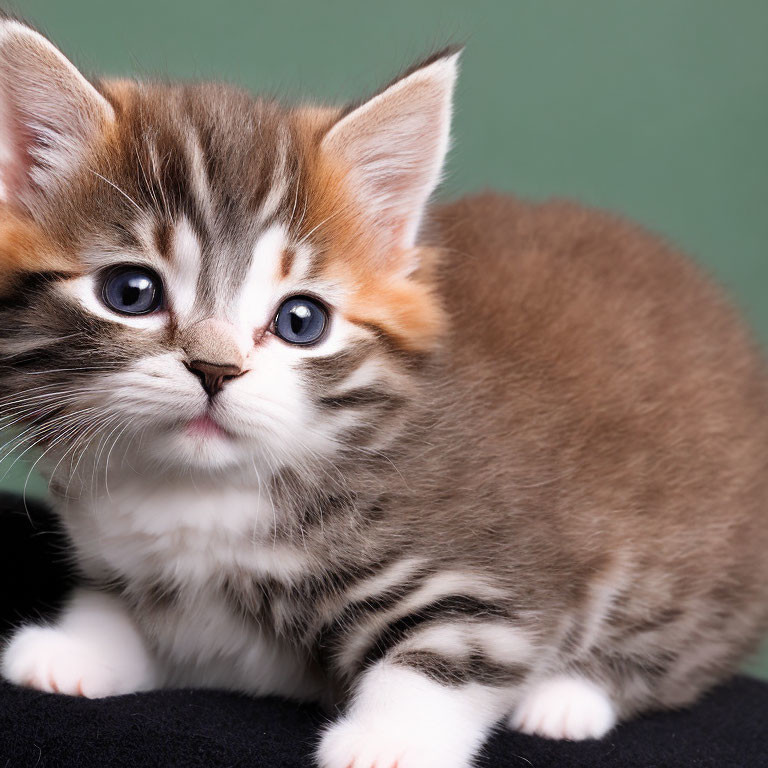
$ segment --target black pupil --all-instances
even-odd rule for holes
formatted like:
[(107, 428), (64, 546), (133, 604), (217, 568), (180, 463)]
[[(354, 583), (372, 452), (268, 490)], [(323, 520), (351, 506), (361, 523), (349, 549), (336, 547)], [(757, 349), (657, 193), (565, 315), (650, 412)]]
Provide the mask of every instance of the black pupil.
[(122, 287), (121, 296), (121, 302), (123, 306), (129, 308), (139, 303), (145, 293), (151, 290), (152, 287), (150, 282), (146, 277), (138, 276), (127, 279)]
[(300, 336), (303, 329), (308, 325), (311, 315), (311, 310), (304, 304), (298, 304), (290, 310), (290, 319), (291, 329), (294, 334)]

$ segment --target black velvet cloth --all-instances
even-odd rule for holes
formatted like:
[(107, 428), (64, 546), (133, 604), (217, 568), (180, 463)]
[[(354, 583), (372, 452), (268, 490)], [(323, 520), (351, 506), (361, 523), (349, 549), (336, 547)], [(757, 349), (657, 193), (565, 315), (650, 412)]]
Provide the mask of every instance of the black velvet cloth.
[[(310, 768), (319, 730), (329, 717), (317, 709), (272, 698), (259, 699), (227, 693), (197, 690), (162, 691), (94, 701), (29, 691), (0, 682), (0, 768), (76, 768), (136, 766), (203, 768), (247, 766), (257, 768)], [(699, 705), (687, 711), (650, 715), (619, 727), (604, 740), (578, 743), (553, 742), (503, 731), (492, 738), (477, 764), (490, 768), (569, 768), (595, 766), (610, 768), (750, 768), (768, 767), (768, 684), (740, 677), (708, 695)], [(71, 580), (62, 556), (65, 544), (44, 507), (29, 504), (29, 517), (20, 499), (0, 496), (0, 627), (3, 632), (20, 620), (53, 611)]]

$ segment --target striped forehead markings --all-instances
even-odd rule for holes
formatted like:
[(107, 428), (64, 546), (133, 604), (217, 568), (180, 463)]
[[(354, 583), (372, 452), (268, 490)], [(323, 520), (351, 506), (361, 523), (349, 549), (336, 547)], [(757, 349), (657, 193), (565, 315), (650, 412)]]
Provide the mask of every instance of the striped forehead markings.
[(249, 327), (259, 327), (268, 319), (267, 315), (272, 311), (274, 302), (277, 298), (281, 262), (288, 244), (286, 228), (280, 224), (273, 224), (258, 238), (252, 251), (252, 256), (245, 279), (241, 284), (237, 305), (237, 321)]
[(190, 185), (209, 229), (211, 228), (214, 217), (212, 202), (212, 193), (209, 182), (208, 172), (203, 151), (197, 130), (191, 127), (187, 142), (187, 153), (189, 158), (190, 172)]
[(164, 259), (170, 261), (173, 257), (172, 250), (174, 229), (167, 221), (158, 219), (154, 225), (154, 245), (159, 255)]
[(286, 227), (281, 224), (273, 224), (260, 234), (250, 252), (238, 248), (230, 251), (223, 245), (218, 256), (207, 254), (198, 234), (189, 219), (182, 215), (173, 225), (158, 224), (152, 229), (153, 244), (160, 258), (158, 265), (167, 285), (170, 306), (176, 316), (183, 321), (188, 316), (223, 309), (231, 320), (253, 326), (262, 325), (281, 293), (281, 284), (292, 278), (291, 283), (306, 273), (311, 264), (311, 250), (306, 245), (295, 246), (290, 243)]
[(283, 249), (279, 263), (279, 269), (278, 278), (283, 280), (289, 277), (296, 259), (296, 251), (294, 247), (290, 245), (286, 245)]
[[(205, 112), (189, 112), (175, 108), (177, 103), (170, 99), (165, 110), (140, 95), (126, 122), (125, 145), (131, 149), (125, 154), (116, 183), (142, 204), (142, 208), (170, 220), (182, 213), (189, 217), (193, 226), (201, 231), (222, 228), (229, 229), (239, 220), (245, 225), (255, 219), (261, 227), (266, 226), (283, 212), (288, 216), (295, 197), (294, 180), (298, 181), (298, 158), (290, 128), (283, 121), (288, 119), (267, 109), (262, 112), (256, 103), (250, 104), (249, 122), (259, 126), (258, 132), (239, 125), (242, 133), (223, 134), (217, 125), (211, 124)], [(262, 120), (269, 129), (261, 130)]]
[(170, 256), (171, 260), (168, 284), (171, 304), (177, 316), (181, 318), (187, 317), (193, 313), (197, 302), (202, 257), (201, 248), (197, 235), (186, 217), (182, 217), (173, 229), (171, 239)]
[(281, 125), (278, 131), (276, 154), (276, 160), (270, 177), (268, 191), (258, 213), (258, 222), (263, 224), (274, 218), (278, 211), (286, 200), (287, 194), (289, 189), (291, 173), (289, 167), (290, 147), (290, 138), (287, 128)]

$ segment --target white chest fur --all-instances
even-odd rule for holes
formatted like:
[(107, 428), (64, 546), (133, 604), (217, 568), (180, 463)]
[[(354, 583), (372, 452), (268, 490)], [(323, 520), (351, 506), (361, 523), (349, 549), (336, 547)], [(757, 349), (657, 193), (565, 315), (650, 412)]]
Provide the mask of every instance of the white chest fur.
[(167, 676), (175, 683), (220, 686), (258, 692), (275, 692), (304, 697), (316, 685), (307, 679), (303, 661), (288, 648), (279, 648), (258, 626), (244, 621), (224, 603), (220, 587), (223, 577), (234, 572), (291, 583), (311, 566), (306, 551), (275, 540), (276, 511), (267, 495), (256, 490), (164, 487), (150, 492), (134, 483), (98, 497), (71, 502), (61, 511), (69, 528), (84, 571), (96, 577), (116, 577), (142, 585), (155, 585), (184, 595), (153, 625), (152, 634), (159, 654), (168, 662)]
[(256, 489), (165, 487), (149, 491), (134, 483), (100, 496), (72, 502), (62, 511), (85, 567), (102, 563), (126, 578), (170, 580), (182, 586), (203, 586), (225, 568), (243, 570), (257, 577), (266, 576), (283, 581), (290, 581), (300, 576), (310, 565), (306, 550), (279, 542), (276, 536), (278, 513), (267, 494)]

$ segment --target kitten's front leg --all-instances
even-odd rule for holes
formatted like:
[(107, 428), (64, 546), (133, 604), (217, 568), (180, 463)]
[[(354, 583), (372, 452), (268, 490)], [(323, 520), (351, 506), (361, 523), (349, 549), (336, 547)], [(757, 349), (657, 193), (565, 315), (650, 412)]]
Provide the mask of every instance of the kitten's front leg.
[(88, 589), (75, 591), (56, 625), (27, 625), (16, 631), (3, 651), (0, 667), (3, 676), (11, 682), (45, 691), (96, 698), (150, 689), (158, 684), (156, 665), (142, 637), (122, 602), (112, 595)]
[(362, 675), (347, 713), (324, 733), (318, 752), (319, 763), (324, 768), (468, 768), (493, 727), (504, 711), (505, 699), (502, 690), (477, 683), (467, 683), (455, 686), (445, 685), (409, 667), (382, 659)]

